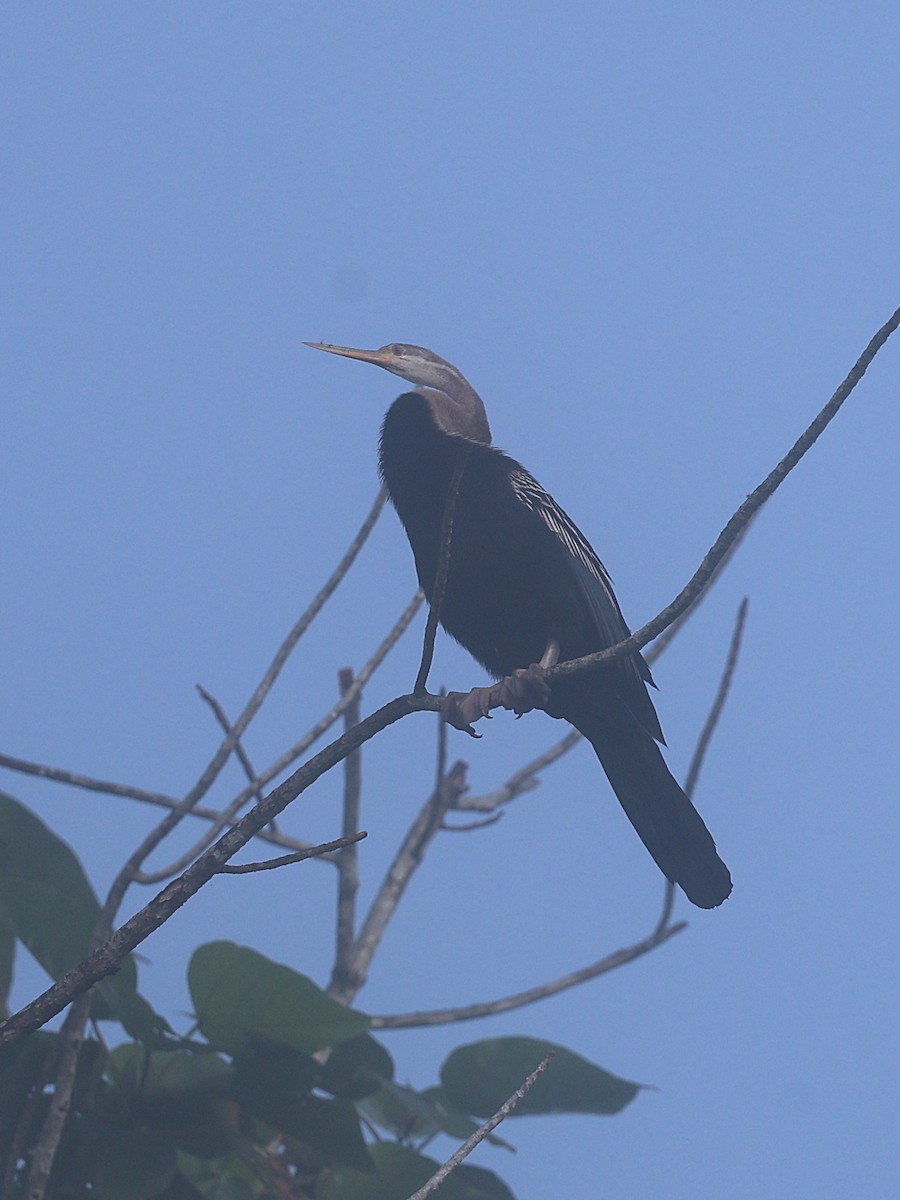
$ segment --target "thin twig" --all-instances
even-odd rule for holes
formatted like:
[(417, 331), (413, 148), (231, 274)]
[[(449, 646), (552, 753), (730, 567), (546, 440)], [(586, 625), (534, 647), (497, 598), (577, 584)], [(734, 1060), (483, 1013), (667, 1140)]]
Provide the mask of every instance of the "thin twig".
[[(418, 590), (358, 675), (348, 693), (295, 745), (259, 776), (254, 787), (245, 788), (225, 811), (234, 815), (255, 794), (256, 786), (264, 787), (300, 757), (337, 720), (374, 674), (414, 618), (425, 598)], [(185, 800), (112, 781), (102, 780), (69, 770), (0, 754), (0, 767), (90, 791), (131, 799), (173, 811), (182, 809)], [(271, 825), (255, 834), (257, 838), (287, 850), (303, 850), (309, 848), (309, 843), (272, 830)], [(220, 829), (227, 825), (233, 828), (233, 822), (220, 811), (194, 804), (187, 815), (212, 822)], [(413, 711), (435, 711), (432, 705), (423, 705)]]
[(260, 862), (245, 864), (224, 864), (220, 869), (220, 874), (247, 874), (276, 869), (323, 855), (343, 851), (367, 837), (366, 831), (358, 831), (351, 835), (347, 835), (329, 842), (295, 853)]
[(438, 696), (406, 694), (390, 701), (312, 757), (247, 813), (196, 861), (113, 933), (102, 945), (34, 1000), (0, 1023), (0, 1046), (15, 1041), (37, 1029), (58, 1012), (72, 999), (103, 978), (117, 971), (126, 955), (157, 929), (219, 871), (221, 866), (320, 777), (345, 758), (347, 754), (393, 724), (415, 712), (439, 712), (442, 702)]
[(243, 732), (252, 717), (261, 706), (296, 645), (346, 575), (369, 536), (380, 515), (386, 500), (386, 491), (383, 487), (378, 493), (362, 525), (331, 575), (285, 638), (238, 721), (238, 737)]
[(439, 781), (402, 841), (371, 905), (348, 957), (350, 980), (335, 996), (343, 1003), (349, 1003), (364, 984), (373, 957), (413, 875), (423, 859), (428, 846), (440, 828), (444, 815), (466, 787), (467, 764), (458, 761)]
[(449, 570), (453, 532), (453, 526), (461, 480), (468, 460), (470, 448), (467, 443), (460, 441), (456, 460), (446, 496), (440, 537), (438, 562), (429, 607), (420, 666), (413, 689), (414, 694), (424, 693), (433, 658), (436, 634), (444, 599)]
[(370, 1029), (394, 1029), (441, 1025), (466, 1021), (507, 1012), (532, 1004), (613, 971), (649, 953), (687, 927), (687, 922), (680, 921), (661, 928), (659, 922), (652, 933), (634, 944), (607, 955), (593, 963), (555, 979), (514, 994), (489, 1001), (462, 1006), (400, 1014), (394, 1014), (370, 1017)]
[(456, 806), (459, 810), (483, 812), (491, 812), (521, 795), (539, 786), (538, 774), (564, 755), (582, 740), (582, 735), (576, 730), (571, 730), (564, 737), (552, 745), (540, 755), (519, 769), (499, 788), (492, 792), (475, 796), (463, 796)]
[(725, 664), (716, 695), (698, 740), (685, 782), (684, 790), (688, 797), (692, 797), (698, 780), (711, 739), (719, 720), (729, 693), (738, 659), (744, 631), (749, 601), (745, 596), (739, 607)]
[(442, 831), (454, 833), (464, 833), (481, 830), (489, 827), (499, 822), (504, 814), (501, 811), (480, 820), (469, 822), (465, 824), (457, 825), (449, 824), (446, 820), (442, 822), (440, 827)]
[[(78, 773), (44, 764), (37, 763), (0, 754), (0, 767), (5, 767), (18, 773), (47, 779), (66, 785), (97, 793), (126, 798), (171, 810), (177, 808), (182, 801), (167, 795), (110, 781), (101, 780)], [(255, 836), (259, 839), (288, 850), (301, 850), (307, 848), (309, 844), (278, 831), (274, 833), (271, 825)], [(190, 816), (213, 822), (221, 821), (222, 812), (198, 805), (190, 811)]]
[[(149, 886), (175, 876), (186, 867), (214, 842), (220, 832), (232, 824), (235, 817), (246, 801), (240, 798), (238, 802), (233, 801), (218, 817), (202, 837), (198, 839), (176, 859), (163, 867), (147, 872), (140, 870), (135, 872), (134, 882)], [(262, 799), (262, 787), (240, 740), (235, 738), (234, 751), (244, 769), (250, 785), (246, 792), (247, 800), (255, 798), (256, 802)], [(226, 736), (232, 736), (232, 727), (221, 703), (199, 683), (196, 687), (201, 697), (211, 708)]]
[(444, 1180), (471, 1152), (488, 1134), (508, 1116), (531, 1089), (556, 1056), (552, 1051), (540, 1062), (536, 1068), (493, 1116), (477, 1129), (422, 1187), (410, 1196), (407, 1200), (424, 1200), (433, 1194)]
[[(382, 487), (367, 517), (334, 571), (281, 644), (255, 691), (198, 780), (181, 803), (164, 823), (156, 843), (152, 835), (138, 851), (141, 863), (155, 847), (196, 804), (208, 791), (220, 773), (237, 743), (263, 704), (293, 649), (347, 573), (374, 526), (385, 503), (386, 493)], [(248, 796), (253, 794), (253, 788), (247, 790)], [(129, 865), (128, 869), (133, 875), (133, 869)]]
[[(257, 802), (262, 799), (262, 792), (257, 775), (244, 748), (242, 741), (238, 737), (234, 744), (234, 751), (243, 768), (249, 784), (255, 790), (251, 793)], [(206, 702), (213, 712), (223, 731), (227, 735), (232, 734), (232, 726), (220, 702), (202, 684), (196, 684), (196, 689), (201, 698)]]
[[(335, 959), (328, 993), (339, 991), (348, 984), (348, 965), (355, 934), (356, 916), (356, 899), (359, 887), (358, 863), (354, 842), (350, 843), (337, 857), (338, 875), (338, 892)], [(360, 818), (361, 777), (360, 752), (356, 750), (344, 760), (343, 835), (349, 839), (358, 830)], [(360, 714), (360, 700), (358, 696), (347, 708), (344, 715), (345, 729), (349, 729), (359, 722)], [(345, 667), (339, 674), (341, 695), (346, 694), (353, 682), (353, 671)]]
[(726, 568), (743, 542), (751, 527), (758, 513), (754, 512), (743, 527), (739, 531), (714, 569), (704, 589), (693, 604), (667, 627), (653, 643), (645, 648), (644, 657), (649, 666), (655, 663), (667, 649), (686, 623), (696, 612)]
[(35, 1145), (25, 1191), (28, 1200), (44, 1200), (57, 1150), (70, 1109), (78, 1062), (91, 1001), (90, 991), (77, 998), (66, 1017), (59, 1035), (60, 1047), (52, 1094), (47, 1112)]
[[(393, 626), (364, 666), (360, 670), (351, 686), (338, 702), (296, 743), (285, 752), (259, 776), (260, 784), (266, 785), (292, 765), (342, 716), (346, 709), (361, 693), (365, 686), (410, 624), (423, 603), (424, 597), (422, 591), (417, 591)], [(242, 802), (250, 793), (246, 789), (241, 795)]]
[[(685, 795), (692, 799), (712, 736), (718, 723), (730, 690), (740, 651), (749, 601), (745, 596), (739, 607), (726, 660), (714, 700), (695, 747), (684, 786)], [(675, 900), (675, 885), (667, 881), (663, 910), (657, 928), (657, 933), (665, 929), (671, 917)]]
[(177, 799), (164, 794), (114, 782), (97, 779), (80, 773), (3, 754), (0, 754), (0, 766), (21, 774), (26, 774), (94, 792), (132, 799), (159, 807), (174, 808), (181, 802)]

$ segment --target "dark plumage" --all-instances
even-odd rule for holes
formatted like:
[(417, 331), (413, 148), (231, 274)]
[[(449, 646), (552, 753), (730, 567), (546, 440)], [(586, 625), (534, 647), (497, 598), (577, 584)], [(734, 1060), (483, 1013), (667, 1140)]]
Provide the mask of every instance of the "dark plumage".
[[(421, 387), (398, 397), (387, 413), (381, 434), (379, 470), (411, 543), (420, 584), (430, 600), (436, 574), (447, 493), (458, 456), (467, 455), (455, 508), (446, 588), (440, 615), (443, 626), (497, 679), (541, 661), (552, 641), (558, 643), (561, 662), (612, 646), (629, 634), (604, 567), (582, 534), (554, 500), (520, 464), (490, 445), (491, 433), (482, 402), (458, 370), (423, 348), (394, 344), (373, 352), (321, 345), (317, 347), (382, 366)], [(681, 886), (691, 901), (705, 909), (719, 905), (731, 892), (731, 879), (699, 814), (670, 773), (658, 748), (663, 736), (646, 684), (653, 682), (643, 656), (636, 654), (598, 671), (581, 673), (552, 683), (545, 711), (570, 722), (590, 741), (629, 820), (666, 877)]]

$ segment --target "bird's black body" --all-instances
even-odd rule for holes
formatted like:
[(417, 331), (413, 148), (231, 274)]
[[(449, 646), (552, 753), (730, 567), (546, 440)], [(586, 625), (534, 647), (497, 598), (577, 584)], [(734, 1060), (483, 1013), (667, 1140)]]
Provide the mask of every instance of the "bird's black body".
[[(398, 397), (385, 417), (380, 448), (380, 472), (412, 546), (420, 584), (430, 600), (437, 569), (447, 494), (458, 455), (466, 456), (454, 512), (447, 582), (440, 615), (443, 626), (497, 679), (540, 660), (552, 638), (559, 641), (561, 662), (597, 651), (621, 641), (629, 632), (600, 561), (569, 518), (521, 465), (492, 446), (442, 431), (425, 394), (411, 392)], [(592, 744), (625, 811), (663, 873), (701, 907), (715, 907), (731, 890), (730, 876), (703, 821), (668, 770), (657, 744), (663, 737), (646, 685), (653, 681), (641, 655), (634, 655), (600, 670), (554, 682), (546, 711), (572, 723)]]
[[(380, 451), (380, 472), (410, 540), (421, 585), (430, 601), (439, 564), (447, 501), (458, 462), (464, 460), (454, 507), (446, 588), (440, 608), (441, 623), (494, 677), (501, 678), (557, 655), (562, 662), (605, 649), (629, 635), (606, 571), (585, 538), (548, 493), (519, 464), (491, 445), (491, 431), (482, 400), (458, 369), (424, 347), (395, 343), (370, 351), (319, 343), (308, 343), (328, 352), (375, 364), (419, 386), (395, 400), (384, 421)], [(646, 685), (653, 682), (641, 654), (633, 654), (603, 668), (552, 681), (544, 708), (552, 716), (568, 720), (591, 742), (624, 811), (663, 873), (701, 908), (720, 904), (731, 892), (731, 878), (702, 819), (670, 773), (658, 748), (663, 736)]]

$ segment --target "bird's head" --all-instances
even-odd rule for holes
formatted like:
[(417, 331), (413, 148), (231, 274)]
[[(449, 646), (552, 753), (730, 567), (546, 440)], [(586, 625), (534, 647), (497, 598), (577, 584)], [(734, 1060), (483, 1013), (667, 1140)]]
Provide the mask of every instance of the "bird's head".
[(491, 433), (483, 403), (476, 392), (457, 368), (429, 349), (411, 344), (391, 343), (376, 350), (365, 350), (323, 343), (305, 342), (312, 348), (376, 365), (417, 386), (428, 401), (436, 424), (445, 432), (490, 444)]

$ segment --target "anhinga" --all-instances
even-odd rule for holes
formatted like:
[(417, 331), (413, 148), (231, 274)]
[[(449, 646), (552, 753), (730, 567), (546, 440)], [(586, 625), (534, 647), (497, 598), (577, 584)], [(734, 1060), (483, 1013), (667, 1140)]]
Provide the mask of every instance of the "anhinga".
[[(605, 568), (583, 535), (556, 502), (520, 464), (491, 445), (491, 431), (482, 400), (458, 369), (425, 348), (396, 343), (371, 351), (310, 342), (312, 347), (377, 365), (418, 386), (395, 400), (384, 419), (380, 444), (380, 473), (409, 538), (421, 586), (430, 602), (439, 565), (447, 499), (454, 477), (457, 482), (444, 596), (440, 605), (440, 623), (497, 679), (508, 677), (507, 707), (528, 707), (520, 692), (535, 684), (538, 705), (552, 716), (569, 721), (590, 741), (628, 818), (664, 875), (701, 908), (715, 907), (727, 898), (733, 884), (701, 817), (669, 771), (657, 746), (665, 741), (647, 687), (653, 679), (640, 653), (544, 685), (533, 663), (546, 667), (607, 648), (630, 635)], [(479, 688), (461, 706), (464, 723), (482, 713)]]

